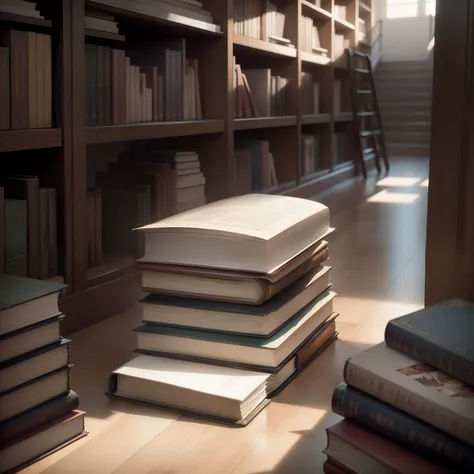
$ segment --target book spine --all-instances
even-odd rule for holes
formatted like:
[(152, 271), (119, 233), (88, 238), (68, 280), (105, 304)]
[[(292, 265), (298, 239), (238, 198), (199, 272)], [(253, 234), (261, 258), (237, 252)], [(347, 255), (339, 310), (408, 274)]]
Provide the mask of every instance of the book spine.
[(455, 470), (455, 472), (471, 472), (474, 468), (474, 452), (473, 448), (407, 414), (400, 411), (356, 389), (349, 387), (343, 383), (334, 390), (332, 398), (332, 408), (333, 412), (361, 426), (426, 457)]
[(23, 436), (36, 429), (40, 426), (69, 413), (79, 407), (79, 397), (73, 390), (69, 392), (26, 412), (5, 421), (0, 424), (0, 448)]
[(474, 387), (474, 366), (471, 361), (460, 354), (454, 354), (449, 349), (445, 348), (426, 338), (396, 324), (388, 322), (385, 332), (385, 339), (386, 345), (415, 359), (430, 365)]
[(357, 365), (352, 364), (349, 358), (344, 365), (344, 381), (349, 385), (388, 404), (425, 422), (469, 444), (474, 443), (474, 432), (473, 423), (460, 414), (454, 412), (447, 406), (438, 404), (392, 381), (387, 377), (381, 377)]

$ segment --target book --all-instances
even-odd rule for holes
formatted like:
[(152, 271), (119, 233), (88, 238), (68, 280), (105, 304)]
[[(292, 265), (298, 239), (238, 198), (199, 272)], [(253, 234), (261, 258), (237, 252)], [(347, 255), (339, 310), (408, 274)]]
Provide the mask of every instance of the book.
[(324, 452), (328, 457), (332, 470), (326, 470), (325, 462), (325, 473), (330, 474), (358, 473), (371, 474), (385, 473), (396, 474), (447, 474), (451, 471), (419, 456), (409, 450), (391, 442), (384, 438), (347, 420), (343, 420), (326, 429), (327, 435), (327, 446)]
[(70, 341), (65, 338), (56, 343), (36, 350), (0, 364), (0, 395), (12, 389), (62, 367), (66, 366), (69, 362), (69, 345)]
[(457, 472), (472, 472), (474, 465), (474, 449), (469, 445), (460, 441), (412, 416), (394, 408), (383, 402), (343, 383), (334, 390), (332, 400), (332, 408), (333, 412), (363, 427), (415, 452), (421, 456), (431, 459), (434, 463), (439, 463)]
[(328, 243), (322, 240), (311, 252), (304, 252), (294, 258), (283, 268), (279, 272), (271, 274), (260, 274), (248, 272), (231, 272), (225, 270), (175, 265), (138, 263), (138, 267), (142, 272), (142, 287), (146, 292), (180, 296), (207, 300), (256, 305), (260, 305), (285, 289), (310, 270), (324, 263), (329, 257)]
[(163, 355), (172, 354), (181, 358), (194, 359), (202, 361), (218, 361), (222, 363), (246, 365), (250, 367), (277, 367), (292, 355), (303, 342), (330, 317), (333, 312), (333, 301), (335, 293), (328, 291), (314, 300), (300, 311), (283, 326), (270, 338), (242, 336), (192, 329), (146, 324), (135, 329), (138, 340), (138, 351)]
[(18, 415), (57, 397), (69, 391), (69, 374), (70, 366), (65, 366), (53, 372), (48, 373), (0, 395), (0, 422), (2, 423), (6, 420)]
[(364, 392), (431, 425), (467, 443), (474, 445), (474, 388), (430, 366), (420, 362), (381, 343), (347, 360), (344, 370), (344, 379), (347, 384)]
[(0, 426), (0, 448), (14, 440), (19, 438), (41, 426), (78, 408), (79, 404), (79, 397), (74, 391), (71, 390), (30, 410), (1, 423)]
[(22, 355), (57, 342), (61, 339), (60, 332), (60, 326), (63, 316), (56, 316), (47, 320), (25, 327), (7, 335), (0, 336), (0, 363), (11, 360)]
[(145, 256), (139, 261), (153, 263), (164, 263), (201, 266), (227, 269), (270, 273), (290, 260), (296, 255), (322, 238), (329, 231), (329, 208), (319, 203), (304, 199), (274, 195), (250, 194), (221, 200), (142, 227), (139, 230), (145, 233)]
[(74, 441), (88, 434), (84, 430), (84, 412), (76, 410), (68, 414), (54, 420), (29, 433), (22, 438), (0, 448), (0, 472), (5, 473), (15, 470), (16, 472)]
[(4, 335), (10, 333), (27, 326), (49, 319), (60, 314), (58, 306), (58, 301), (59, 293), (67, 287), (67, 285), (51, 281), (47, 281), (37, 280), (9, 275), (5, 275), (0, 278), (0, 335)]
[(316, 267), (308, 272), (282, 292), (258, 306), (251, 305), (210, 301), (173, 296), (152, 294), (142, 299), (143, 321), (147, 323), (186, 328), (200, 329), (217, 332), (270, 337), (290, 319), (295, 314), (330, 287), (330, 267)]
[(408, 355), (420, 361), (428, 364), (472, 386), (474, 385), (474, 345), (471, 340), (474, 333), (474, 304), (457, 300), (452, 300), (389, 321), (385, 331), (385, 341), (387, 345)]
[(207, 416), (232, 423), (244, 424), (262, 408), (266, 400), (266, 383), (269, 375), (267, 374), (187, 361), (140, 355), (117, 369), (110, 375), (109, 394), (117, 397), (154, 404), (200, 416)]

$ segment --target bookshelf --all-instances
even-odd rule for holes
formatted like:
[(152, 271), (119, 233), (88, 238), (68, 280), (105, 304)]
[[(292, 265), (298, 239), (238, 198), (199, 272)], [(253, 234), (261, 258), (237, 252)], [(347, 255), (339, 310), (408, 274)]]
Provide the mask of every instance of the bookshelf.
[[(198, 156), (200, 168), (205, 178), (205, 199), (210, 202), (242, 192), (240, 164), (248, 143), (261, 144), (272, 157), (273, 173), (263, 185), (253, 184), (252, 191), (308, 197), (331, 185), (354, 175), (351, 146), (353, 140), (350, 108), (344, 97), (349, 84), (343, 48), (355, 46), (370, 52), (370, 43), (363, 32), (369, 32), (374, 18), (370, 0), (273, 0), (275, 19), (284, 15), (284, 27), (275, 20), (275, 31), (254, 20), (250, 29), (242, 16), (250, 0), (201, 0), (203, 9), (212, 16), (212, 22), (194, 21), (177, 13), (167, 14), (138, 10), (125, 1), (99, 0), (43, 0), (35, 3), (42, 16), (38, 18), (15, 12), (0, 12), (0, 33), (15, 30), (51, 36), (51, 56), (49, 73), (51, 77), (51, 120), (43, 128), (23, 127), (0, 129), (0, 156), (7, 172), (37, 176), (41, 187), (55, 188), (57, 195), (57, 232), (58, 273), (69, 285), (68, 293), (61, 298), (61, 307), (67, 314), (65, 333), (78, 330), (124, 309), (137, 301), (140, 285), (134, 266), (136, 237), (120, 247), (113, 237), (122, 235), (119, 221), (115, 229), (111, 216), (122, 215), (122, 208), (106, 207), (104, 194), (96, 193), (110, 182), (111, 169), (122, 170), (118, 174), (145, 193), (139, 202), (145, 216), (153, 212), (145, 209), (146, 193), (155, 186), (136, 176), (137, 160), (159, 149), (192, 151)], [(198, 82), (183, 82), (178, 116), (153, 103), (159, 81), (145, 72), (138, 51), (164, 48), (182, 52), (174, 59), (187, 68), (181, 79), (187, 81), (192, 71)], [(254, 70), (265, 70), (278, 91), (284, 90), (281, 101), (269, 104), (268, 114), (244, 114), (236, 104), (235, 63), (254, 85), (261, 77), (251, 77)], [(136, 98), (114, 84), (114, 64), (125, 65), (137, 74), (141, 97), (145, 97), (139, 117), (130, 105)], [(111, 19), (117, 28), (97, 29), (94, 22)], [(306, 170), (305, 151), (318, 155)], [(283, 36), (286, 42), (262, 40), (263, 35)], [(110, 56), (111, 63), (103, 69), (97, 58)], [(334, 89), (339, 80), (342, 95), (335, 100)], [(167, 189), (167, 174), (163, 174), (159, 190)], [(253, 13), (258, 12), (263, 3), (253, 0)], [(198, 84), (189, 97), (186, 91), (190, 84)], [(186, 0), (200, 17), (196, 2)], [(318, 30), (317, 50), (311, 31)], [(115, 90), (126, 101), (119, 105)], [(101, 84), (111, 86), (104, 93)], [(340, 102), (340, 108), (335, 110), (335, 102)], [(103, 233), (109, 233), (109, 244)]]

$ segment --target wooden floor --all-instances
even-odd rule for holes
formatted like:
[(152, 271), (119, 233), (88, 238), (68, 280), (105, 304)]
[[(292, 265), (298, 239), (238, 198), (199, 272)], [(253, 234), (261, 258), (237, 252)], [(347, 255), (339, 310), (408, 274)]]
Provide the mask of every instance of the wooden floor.
[(135, 342), (131, 329), (139, 323), (140, 316), (137, 308), (96, 325), (72, 336), (73, 388), (79, 393), (82, 409), (87, 411), (88, 437), (26, 469), (24, 473), (63, 474), (267, 474), (321, 474), (324, 457), (321, 453), (326, 443), (325, 428), (339, 419), (330, 413), (331, 390), (342, 380), (342, 368), (346, 358), (382, 340), (385, 324), (390, 319), (421, 307), (423, 303), (424, 281), (424, 259), (428, 165), (426, 160), (417, 158), (394, 161), (390, 177), (379, 179), (373, 176), (365, 183), (357, 179), (334, 188), (317, 198), (329, 206), (337, 231), (330, 239), (335, 288), (338, 293), (337, 309), (340, 313), (339, 324), (340, 340), (309, 367), (246, 428), (229, 428), (158, 410), (110, 400), (104, 394), (109, 373), (131, 357)]

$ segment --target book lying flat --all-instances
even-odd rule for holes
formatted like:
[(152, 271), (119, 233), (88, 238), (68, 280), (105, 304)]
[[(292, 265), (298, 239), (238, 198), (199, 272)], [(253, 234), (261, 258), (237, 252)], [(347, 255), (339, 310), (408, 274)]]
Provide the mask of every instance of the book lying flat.
[(59, 396), (68, 392), (70, 388), (69, 381), (69, 376), (70, 366), (65, 366), (53, 372), (44, 375), (0, 395), (0, 422), (3, 422), (11, 418), (27, 411)]
[(344, 370), (344, 380), (350, 385), (420, 419), (465, 442), (474, 445), (474, 388), (430, 366), (416, 360), (381, 343), (355, 356), (347, 361)]
[(205, 416), (232, 423), (243, 425), (252, 419), (266, 404), (266, 386), (269, 374), (167, 358), (140, 355), (114, 371), (111, 375), (109, 383), (109, 395), (117, 397), (156, 405), (200, 416)]
[(222, 200), (167, 218), (140, 228), (145, 235), (145, 254), (140, 262), (174, 264), (266, 273), (270, 273), (292, 259), (301, 252), (323, 238), (329, 229), (329, 209), (325, 206), (313, 201), (285, 196), (250, 194)]
[(32, 351), (49, 345), (59, 341), (61, 337), (60, 327), (63, 316), (61, 315), (45, 320), (10, 333), (9, 334), (0, 336), (0, 362), (4, 362)]
[(183, 328), (147, 324), (135, 329), (138, 337), (138, 351), (167, 355), (172, 354), (184, 358), (193, 358), (205, 360), (215, 360), (224, 363), (245, 365), (251, 367), (277, 367), (293, 354), (302, 343), (330, 317), (333, 312), (333, 301), (335, 293), (327, 291), (307, 305), (285, 324), (282, 328), (269, 338), (242, 336)]
[(385, 341), (387, 345), (435, 367), (444, 372), (474, 387), (474, 346), (473, 342), (474, 326), (474, 304), (459, 300), (452, 300), (391, 320), (387, 325), (385, 333)]
[(38, 280), (10, 275), (5, 275), (0, 278), (0, 335), (4, 335), (33, 324), (51, 318), (60, 314), (58, 306), (58, 301), (59, 293), (67, 287), (67, 285), (49, 281)]
[(8, 361), (4, 362), (0, 364), (0, 395), (12, 389), (69, 364), (69, 345), (70, 341), (64, 338), (58, 342)]
[(147, 323), (164, 325), (174, 327), (198, 329), (242, 335), (251, 335), (259, 337), (270, 337), (294, 315), (330, 287), (331, 267), (317, 267), (307, 273), (285, 290), (279, 293), (259, 306), (210, 301), (165, 295), (152, 294), (142, 299), (143, 321)]
[(301, 253), (276, 272), (271, 274), (263, 274), (248, 272), (239, 272), (208, 268), (182, 266), (176, 265), (139, 263), (138, 267), (142, 272), (142, 287), (145, 292), (164, 294), (192, 298), (233, 303), (260, 305), (280, 292), (284, 290), (307, 272), (324, 263), (329, 257), (328, 245), (326, 241), (321, 241), (313, 247)]
[(4, 446), (0, 449), (0, 473), (6, 473), (17, 472), (31, 464), (38, 461), (65, 446), (79, 439), (87, 434), (84, 430), (84, 412), (77, 410), (51, 421), (23, 437), (23, 438), (12, 443)]
[(450, 471), (423, 458), (411, 451), (391, 442), (384, 438), (347, 420), (344, 420), (327, 429), (328, 444), (324, 452), (341, 472), (345, 470), (350, 473), (378, 474), (382, 473), (387, 474), (448, 474)]
[(65, 415), (78, 408), (79, 404), (79, 396), (71, 390), (57, 397), (8, 420), (0, 423), (0, 448), (9, 443), (24, 436), (29, 432), (36, 430), (40, 426), (57, 418)]

